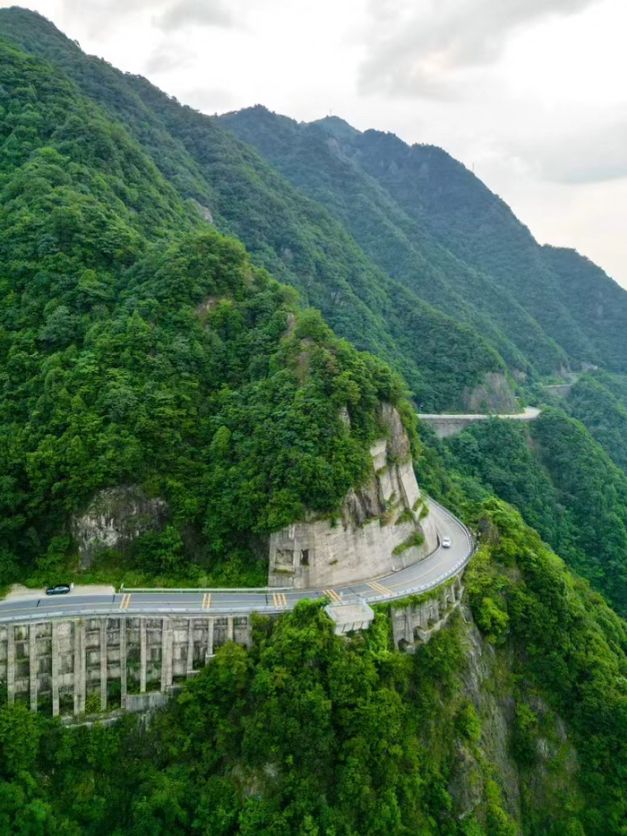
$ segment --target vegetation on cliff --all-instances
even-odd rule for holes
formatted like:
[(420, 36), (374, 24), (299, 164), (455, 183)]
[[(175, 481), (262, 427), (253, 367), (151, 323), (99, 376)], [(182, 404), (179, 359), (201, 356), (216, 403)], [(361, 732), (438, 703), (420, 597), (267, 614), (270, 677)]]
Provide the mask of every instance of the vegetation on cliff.
[(331, 623), (318, 604), (304, 603), (277, 621), (259, 619), (251, 651), (229, 644), (220, 649), (215, 658), (147, 728), (130, 717), (113, 728), (66, 729), (19, 706), (0, 709), (0, 823), (26, 831), (37, 820), (41, 832), (66, 833), (203, 834), (452, 834), (513, 836), (517, 833), (619, 834), (623, 823), (627, 710), (624, 690), (626, 635), (624, 624), (585, 583), (577, 581), (510, 507), (493, 499), (474, 509), (484, 544), (466, 576), (471, 611), (484, 637), (460, 615), (411, 656), (392, 649), (389, 617), (381, 611), (370, 631), (347, 640), (334, 637)]
[(586, 431), (583, 425), (557, 410), (546, 409), (537, 420), (527, 425), (497, 420), (475, 424), (443, 445), (448, 467), (478, 480), (487, 493), (493, 493), (515, 505), (529, 524), (580, 574), (588, 579), (624, 615), (627, 611), (627, 478)]
[[(392, 648), (389, 614), (382, 608), (369, 632), (340, 641), (319, 606), (305, 603), (275, 622), (260, 619), (251, 651), (229, 644), (148, 726), (128, 717), (113, 728), (66, 728), (19, 705), (0, 707), (0, 831), (9, 833), (402, 834), (620, 834), (625, 820), (625, 624), (585, 581), (570, 573), (540, 537), (624, 613), (627, 542), (625, 295), (593, 265), (573, 253), (539, 247), (502, 202), (438, 148), (409, 147), (390, 135), (356, 132), (336, 119), (304, 127), (257, 108), (219, 122), (183, 107), (146, 82), (91, 58), (37, 14), (0, 9), (0, 408), (0, 583), (32, 577), (55, 580), (76, 556), (70, 525), (102, 487), (135, 485), (166, 502), (167, 525), (138, 538), (124, 563), (148, 577), (195, 581), (221, 566), (231, 583), (252, 565), (258, 538), (312, 511), (331, 514), (368, 468), (380, 402), (397, 404), (410, 431), (413, 421), (399, 371), (423, 410), (461, 408), (490, 372), (511, 385), (515, 374), (532, 382), (569, 364), (596, 363), (604, 369), (582, 377), (566, 400), (529, 427), (489, 421), (443, 444), (426, 432), (417, 462), (419, 482), (480, 531), (482, 547), (467, 572), (467, 597), (481, 637), (465, 611), (412, 656)], [(234, 138), (224, 123), (255, 144), (264, 157)]]
[(215, 232), (183, 202), (129, 134), (44, 63), (0, 42), (0, 87), (3, 99), (0, 127), (0, 197), (4, 212), (0, 238), (0, 521), (1, 581), (18, 580), (36, 563), (45, 580), (60, 572), (71, 554), (70, 523), (101, 487), (138, 483), (169, 504), (169, 526), (137, 543), (131, 564), (150, 574), (194, 578), (190, 560), (205, 569), (225, 558), (251, 553), (251, 539), (303, 516), (306, 508), (330, 514), (369, 467), (368, 443), (378, 434), (376, 412), (381, 401), (400, 402), (402, 386), (385, 365), (335, 337), (317, 312), (300, 309), (296, 294), (251, 265), (242, 245)]

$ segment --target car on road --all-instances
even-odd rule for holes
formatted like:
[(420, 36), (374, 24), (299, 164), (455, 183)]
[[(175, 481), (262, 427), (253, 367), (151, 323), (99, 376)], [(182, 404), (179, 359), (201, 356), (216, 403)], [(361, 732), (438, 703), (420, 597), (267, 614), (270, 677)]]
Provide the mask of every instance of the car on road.
[(451, 546), (451, 538), (447, 536), (446, 536), (441, 539), (441, 546), (444, 548), (450, 548)]
[(55, 595), (66, 594), (70, 592), (74, 584), (56, 584), (58, 585), (51, 586), (46, 589), (46, 595)]

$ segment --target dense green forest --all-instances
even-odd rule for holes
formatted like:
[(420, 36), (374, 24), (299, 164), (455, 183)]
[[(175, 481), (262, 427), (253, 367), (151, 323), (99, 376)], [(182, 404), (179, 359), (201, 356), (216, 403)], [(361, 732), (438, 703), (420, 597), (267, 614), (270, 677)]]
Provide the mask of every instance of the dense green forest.
[[(368, 474), (383, 401), (397, 406), (410, 437), (419, 485), (465, 520), (478, 535), (480, 547), (466, 572), (464, 604), (428, 643), (405, 655), (393, 647), (389, 608), (381, 607), (369, 632), (338, 639), (320, 606), (308, 602), (277, 620), (257, 619), (251, 650), (230, 644), (149, 723), (128, 717), (115, 725), (71, 728), (17, 706), (0, 705), (0, 832), (23, 834), (411, 834), (598, 836), (625, 833), (626, 732), (627, 492), (627, 293), (575, 252), (539, 247), (502, 201), (440, 149), (406, 145), (389, 133), (358, 132), (337, 118), (302, 125), (259, 108), (210, 119), (83, 51), (41, 16), (19, 9), (1, 9), (0, 25), (0, 583), (58, 581), (60, 576), (200, 585), (265, 583), (268, 533), (313, 512), (333, 518), (346, 494)], [(105, 553), (88, 575), (79, 573), (73, 522), (102, 489), (134, 485), (166, 507), (164, 524), (136, 538), (128, 551)], [(514, 392), (544, 408), (533, 424), (489, 420), (443, 442), (416, 421), (415, 411), (512, 408)], [(557, 399), (543, 384), (564, 379), (569, 370), (580, 373), (565, 398)]]
[(442, 445), (450, 470), (476, 478), (488, 493), (494, 493), (517, 507), (529, 525), (533, 526), (573, 568), (607, 596), (620, 613), (627, 614), (627, 478), (612, 462), (604, 450), (592, 439), (583, 426), (560, 411), (547, 409), (536, 421), (527, 425), (495, 419), (489, 422), (476, 424)]
[(251, 143), (293, 183), (330, 210), (351, 232), (362, 248), (386, 271), (440, 309), (454, 312), (455, 317), (473, 325), (506, 359), (510, 368), (526, 371), (556, 372), (562, 364), (596, 363), (621, 372), (626, 369), (624, 335), (627, 324), (627, 300), (622, 289), (587, 260), (573, 252), (539, 246), (506, 205), (463, 166), (437, 147), (419, 145), (409, 146), (393, 135), (371, 130), (361, 133), (335, 117), (310, 124), (300, 124), (257, 107), (220, 117), (239, 137)]
[(584, 375), (572, 388), (564, 405), (569, 414), (583, 423), (591, 434), (603, 447), (614, 463), (627, 472), (627, 377), (621, 377), (601, 372)]
[(513, 836), (519, 832), (556, 834), (619, 834), (624, 823), (625, 742), (627, 731), (627, 708), (624, 690), (626, 633), (624, 624), (585, 584), (573, 580), (560, 562), (509, 506), (491, 499), (468, 512), (482, 533), (483, 545), (466, 575), (470, 606), (483, 638), (458, 614), (447, 628), (411, 656), (391, 649), (389, 617), (382, 610), (368, 632), (348, 640), (337, 638), (319, 605), (307, 602), (277, 621), (259, 619), (251, 651), (230, 644), (147, 726), (130, 717), (114, 726), (71, 729), (19, 707), (0, 709), (0, 828), (5, 832), (34, 833), (231, 834), (449, 834)]
[(23, 50), (51, 62), (57, 72), (73, 81), (83, 94), (129, 132), (183, 200), (188, 200), (220, 230), (239, 237), (257, 264), (270, 270), (275, 277), (298, 288), (304, 302), (321, 310), (334, 330), (358, 347), (375, 353), (403, 375), (417, 399), (427, 409), (462, 406), (464, 391), (480, 384), (487, 372), (504, 372), (504, 361), (475, 330), (453, 318), (450, 311), (438, 310), (379, 268), (357, 244), (351, 234), (320, 205), (302, 196), (285, 178), (215, 121), (177, 102), (141, 78), (123, 74), (101, 60), (89, 57), (41, 16), (19, 9), (0, 10), (0, 31), (15, 40)]
[[(380, 401), (400, 402), (402, 385), (384, 365), (336, 338), (315, 311), (301, 312), (295, 294), (252, 266), (241, 245), (212, 231), (178, 196), (121, 125), (112, 122), (69, 81), (57, 77), (46, 64), (0, 43), (0, 84), (5, 96), (0, 131), (0, 196), (4, 210), (0, 241), (0, 357), (2, 397), (0, 401), (0, 503), (1, 581), (15, 580), (36, 564), (47, 579), (60, 571), (71, 548), (68, 523), (100, 488), (137, 482), (169, 504), (169, 524), (159, 538), (137, 545), (136, 567), (149, 573), (190, 577), (190, 556), (203, 571), (243, 552), (251, 563), (251, 539), (301, 517), (307, 508), (330, 514), (369, 465), (367, 442), (377, 434), (376, 413)], [(342, 408), (348, 409), (349, 425), (339, 417)]]

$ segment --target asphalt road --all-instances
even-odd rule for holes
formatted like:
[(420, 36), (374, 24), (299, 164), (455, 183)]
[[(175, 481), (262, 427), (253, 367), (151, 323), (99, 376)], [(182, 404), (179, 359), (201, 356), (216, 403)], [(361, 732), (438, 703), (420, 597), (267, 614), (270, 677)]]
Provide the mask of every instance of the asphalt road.
[(470, 413), (466, 414), (460, 413), (452, 413), (448, 414), (444, 413), (431, 414), (425, 413), (418, 413), (418, 418), (426, 420), (432, 419), (447, 420), (461, 419), (469, 421), (484, 421), (493, 418), (497, 418), (509, 420), (530, 421), (534, 420), (540, 415), (541, 411), (539, 408), (529, 406), (524, 409), (524, 411), (516, 413), (498, 413), (492, 414)]
[(88, 617), (92, 615), (139, 615), (188, 614), (209, 615), (259, 613), (276, 613), (292, 609), (300, 599), (326, 597), (332, 602), (354, 602), (358, 597), (370, 603), (378, 603), (424, 592), (437, 586), (457, 573), (468, 562), (473, 552), (473, 540), (465, 526), (445, 508), (430, 500), (430, 506), (440, 538), (450, 537), (451, 548), (438, 547), (436, 551), (422, 561), (390, 574), (350, 584), (344, 584), (323, 589), (296, 590), (290, 589), (228, 589), (124, 591), (111, 595), (76, 593), (72, 592), (66, 595), (24, 599), (14, 598), (0, 603), (0, 622), (25, 622), (77, 616)]

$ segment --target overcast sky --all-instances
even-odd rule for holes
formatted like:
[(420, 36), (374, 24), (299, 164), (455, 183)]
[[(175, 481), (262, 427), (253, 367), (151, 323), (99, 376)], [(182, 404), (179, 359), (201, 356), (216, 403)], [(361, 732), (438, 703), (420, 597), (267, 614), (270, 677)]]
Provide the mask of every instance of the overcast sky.
[[(407, 141), (439, 144), (463, 162), (507, 202), (540, 242), (575, 247), (627, 287), (627, 52), (627, 2), (623, 0), (30, 0), (27, 6), (42, 13), (90, 53), (104, 57), (119, 68), (144, 75), (176, 98), (210, 114), (259, 103), (303, 121), (334, 113), (360, 129), (375, 128), (395, 132)], [(0, 7), (15, 4), (0, 0)]]

